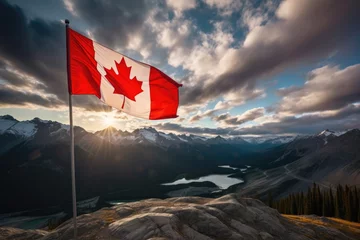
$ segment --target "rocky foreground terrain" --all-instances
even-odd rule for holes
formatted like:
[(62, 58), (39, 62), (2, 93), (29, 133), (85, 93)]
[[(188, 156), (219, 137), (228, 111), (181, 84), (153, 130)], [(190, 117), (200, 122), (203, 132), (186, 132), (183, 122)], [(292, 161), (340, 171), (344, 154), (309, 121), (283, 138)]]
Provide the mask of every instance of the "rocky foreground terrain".
[[(261, 201), (248, 198), (239, 198), (234, 193), (217, 199), (212, 199), (196, 197), (190, 197), (172, 198), (164, 200), (156, 199), (150, 199), (131, 203), (123, 204), (109, 208), (105, 208), (91, 214), (82, 215), (78, 217), (78, 239), (113, 239), (130, 240), (150, 239), (154, 240), (177, 239), (195, 240), (226, 239), (250, 239), (260, 240), (281, 239), (287, 240), (318, 239), (332, 239), (343, 240), (360, 239), (360, 229), (358, 224), (351, 224), (314, 216), (300, 217), (282, 216), (275, 210), (264, 205)], [(71, 219), (52, 231), (38, 230), (23, 230), (4, 227), (0, 229), (0, 239), (11, 240), (21, 240), (30, 239), (49, 240), (56, 239), (67, 240), (72, 239), (73, 231)]]

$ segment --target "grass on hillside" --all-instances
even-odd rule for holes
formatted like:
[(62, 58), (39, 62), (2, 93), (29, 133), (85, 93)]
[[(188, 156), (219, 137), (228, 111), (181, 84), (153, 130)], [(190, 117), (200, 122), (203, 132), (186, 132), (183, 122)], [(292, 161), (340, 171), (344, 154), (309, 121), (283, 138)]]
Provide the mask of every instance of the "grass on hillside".
[(330, 218), (324, 217), (320, 217), (316, 216), (314, 217), (311, 215), (306, 216), (302, 215), (290, 215), (282, 214), (282, 216), (295, 223), (298, 225), (301, 224), (312, 224), (330, 227), (337, 229), (341, 231), (358, 235), (359, 234), (360, 236), (360, 223), (348, 221), (341, 219), (329, 217)]

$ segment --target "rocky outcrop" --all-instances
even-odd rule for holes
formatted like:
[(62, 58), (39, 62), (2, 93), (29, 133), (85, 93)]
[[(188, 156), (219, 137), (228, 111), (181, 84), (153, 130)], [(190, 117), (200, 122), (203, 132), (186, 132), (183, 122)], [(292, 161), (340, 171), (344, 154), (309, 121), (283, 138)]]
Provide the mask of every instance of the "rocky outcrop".
[(8, 227), (1, 227), (0, 230), (0, 238), (1, 240), (5, 239), (8, 240), (12, 239), (17, 240), (34, 240), (39, 239), (43, 237), (49, 233), (47, 231), (39, 230), (25, 230)]
[[(236, 240), (240, 239), (251, 240), (291, 239), (296, 240), (319, 239), (360, 239), (360, 231), (351, 232), (336, 228), (336, 224), (324, 224), (320, 226), (309, 221), (304, 224), (281, 215), (275, 210), (266, 206), (260, 201), (248, 198), (239, 198), (234, 193), (215, 199), (192, 197), (171, 198), (166, 200), (150, 199), (131, 203), (123, 204), (109, 208), (105, 208), (91, 214), (82, 215), (78, 217), (78, 239), (110, 239), (133, 240), (151, 239), (202, 240), (221, 239)], [(0, 239), (16, 239), (67, 240), (73, 238), (73, 229), (71, 219), (50, 232), (40, 231), (27, 231), (16, 229), (0, 228)]]

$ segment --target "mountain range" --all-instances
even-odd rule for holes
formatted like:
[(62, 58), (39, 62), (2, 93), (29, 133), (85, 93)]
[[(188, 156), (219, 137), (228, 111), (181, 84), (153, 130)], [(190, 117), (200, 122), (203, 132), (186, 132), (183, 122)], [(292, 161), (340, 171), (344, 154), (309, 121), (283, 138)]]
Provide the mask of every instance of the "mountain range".
[[(118, 130), (112, 127), (92, 133), (80, 127), (74, 127), (75, 137), (76, 177), (78, 199), (82, 200), (100, 195), (104, 201), (118, 199), (139, 199), (155, 197), (165, 198), (168, 192), (191, 188), (202, 189), (217, 189), (213, 182), (203, 182), (166, 186), (160, 184), (183, 178), (192, 179), (211, 174), (233, 174), (232, 177), (242, 178), (245, 182), (225, 190), (209, 192), (205, 196), (217, 196), (235, 191), (244, 196), (257, 196), (263, 199), (271, 190), (275, 198), (299, 190), (305, 190), (314, 180), (325, 188), (339, 183), (350, 184), (359, 184), (360, 155), (358, 146), (360, 142), (360, 130), (356, 129), (340, 132), (326, 130), (312, 135), (260, 137), (233, 137), (217, 136), (213, 137), (159, 132), (153, 128), (141, 128), (130, 132)], [(69, 126), (58, 122), (36, 118), (26, 121), (19, 121), (9, 115), (0, 116), (0, 186), (4, 194), (0, 201), (0, 212), (9, 212), (56, 206), (69, 207), (71, 203), (71, 184), (69, 142)], [(234, 169), (248, 168), (244, 165), (253, 166), (245, 172)], [(220, 165), (229, 165), (233, 168), (219, 168)]]
[[(188, 134), (189, 135), (182, 134), (178, 135), (171, 133), (166, 133), (158, 131), (151, 127), (147, 128), (137, 129), (132, 132), (124, 131), (119, 130), (111, 126), (107, 128), (94, 133), (88, 132), (83, 128), (75, 126), (76, 131), (79, 131), (89, 136), (96, 136), (113, 144), (129, 145), (134, 144), (147, 144), (156, 145), (160, 147), (169, 147), (170, 145), (189, 144), (261, 144), (268, 144), (277, 145), (286, 143), (293, 140), (295, 136), (252, 137), (227, 137), (227, 138), (219, 136), (213, 137)], [(62, 124), (54, 121), (43, 120), (36, 118), (26, 121), (19, 121), (9, 115), (0, 116), (0, 134), (11, 136), (18, 139), (31, 139), (40, 131), (45, 127), (49, 130), (49, 135), (53, 137), (57, 137), (57, 140), (65, 140), (68, 135), (69, 129), (69, 125)]]
[(277, 197), (285, 196), (293, 192), (307, 191), (308, 187), (315, 182), (322, 188), (333, 188), (338, 184), (356, 186), (360, 186), (360, 151), (359, 147), (360, 141), (360, 129), (353, 129), (353, 130), (342, 132), (335, 132), (327, 130), (313, 136), (301, 137), (295, 138), (292, 142), (273, 148), (265, 150), (260, 154), (256, 156), (255, 160), (261, 165), (261, 169), (254, 171), (246, 176), (248, 180), (236, 190), (243, 195), (255, 195), (264, 197), (271, 191)]

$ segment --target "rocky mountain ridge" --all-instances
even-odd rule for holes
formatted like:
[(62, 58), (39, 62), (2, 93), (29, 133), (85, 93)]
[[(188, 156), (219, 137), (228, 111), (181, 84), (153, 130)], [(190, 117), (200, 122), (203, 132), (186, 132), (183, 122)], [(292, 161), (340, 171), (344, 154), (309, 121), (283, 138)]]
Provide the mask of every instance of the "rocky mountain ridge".
[[(132, 132), (121, 132), (116, 129), (111, 128), (95, 133), (88, 132), (80, 127), (75, 127), (76, 182), (79, 190), (77, 199), (82, 200), (102, 195), (105, 199), (140, 199), (152, 197), (164, 198), (171, 191), (186, 189), (188, 185), (169, 188), (160, 184), (174, 181), (181, 178), (194, 179), (212, 174), (234, 174), (234, 169), (222, 169), (217, 166), (228, 165), (240, 169), (248, 165), (252, 166), (251, 171), (236, 173), (233, 177), (243, 179), (244, 183), (228, 192), (241, 191), (247, 196), (266, 196), (269, 190), (273, 190), (274, 197), (281, 192), (286, 195), (290, 191), (303, 190), (314, 181), (325, 181), (323, 185), (336, 184), (340, 182), (345, 184), (353, 180), (358, 181), (359, 162), (357, 130), (348, 131), (342, 134), (327, 133), (296, 137), (287, 143), (273, 145), (269, 143), (250, 144), (241, 137), (227, 138), (220, 136), (210, 138), (196, 135), (180, 135), (160, 132), (153, 128), (138, 129)], [(10, 116), (2, 116), (0, 120), (0, 187), (5, 194), (0, 200), (0, 212), (11, 212), (63, 204), (71, 199), (71, 184), (69, 142), (69, 126), (53, 121), (47, 121), (37, 118), (27, 121), (18, 121)], [(195, 187), (214, 187), (208, 183), (198, 183)], [(96, 184), (86, 184), (96, 179)], [(23, 204), (23, 198), (28, 200)], [(47, 193), (44, 199), (43, 192)]]
[[(280, 215), (276, 210), (268, 207), (258, 200), (247, 198), (241, 198), (233, 194), (215, 199), (195, 197), (185, 197), (165, 199), (149, 199), (137, 202), (122, 204), (108, 208), (104, 208), (94, 213), (82, 215), (77, 218), (78, 226), (78, 240), (102, 239), (141, 240), (146, 239), (203, 240), (221, 239), (236, 240), (243, 239), (252, 240), (300, 240), (321, 239), (354, 240), (360, 238), (360, 228), (356, 226), (347, 227), (344, 223), (340, 224), (330, 219), (313, 216), (304, 217), (309, 220), (304, 222)], [(70, 220), (51, 231), (43, 230), (23, 230), (11, 228), (0, 228), (0, 238), (6, 240), (21, 240), (25, 239), (42, 240), (64, 240), (73, 239), (73, 228), (72, 221)]]
[[(299, 138), (277, 149), (276, 148), (264, 153), (260, 158), (264, 159), (266, 155), (271, 155), (274, 157), (263, 160), (268, 162), (266, 167), (253, 172), (245, 177), (250, 180), (236, 190), (247, 196), (255, 195), (265, 197), (270, 191), (275, 197), (286, 196), (293, 192), (307, 191), (307, 188), (314, 182), (318, 184), (321, 188), (328, 188), (333, 187), (339, 184), (356, 186), (360, 186), (360, 151), (359, 147), (360, 141), (360, 129), (353, 129), (337, 136), (327, 131), (319, 135), (306, 138)], [(277, 151), (278, 155), (273, 153)]]
[[(187, 144), (203, 144), (210, 145), (217, 144), (248, 145), (250, 144), (257, 145), (261, 144), (271, 146), (275, 146), (289, 143), (298, 138), (320, 137), (324, 139), (325, 143), (329, 139), (340, 136), (348, 131), (338, 132), (334, 132), (329, 130), (325, 130), (319, 134), (299, 136), (274, 136), (252, 137), (243, 137), (239, 136), (233, 137), (226, 137), (218, 136), (214, 137), (193, 135), (194, 134), (182, 134), (166, 133), (159, 131), (152, 127), (136, 129), (132, 132), (124, 131), (119, 130), (111, 126), (105, 129), (92, 133), (88, 132), (84, 129), (76, 126), (75, 130), (92, 137), (96, 136), (113, 144), (129, 145), (134, 144), (145, 144), (156, 145), (162, 147), (168, 147), (172, 145)], [(49, 129), (49, 135), (55, 137), (58, 139), (65, 139), (68, 137), (69, 125), (59, 123), (59, 122), (35, 118), (31, 120), (19, 121), (9, 115), (0, 116), (0, 135), (11, 135), (17, 138), (31, 138), (38, 132), (41, 127), (45, 127)]]

